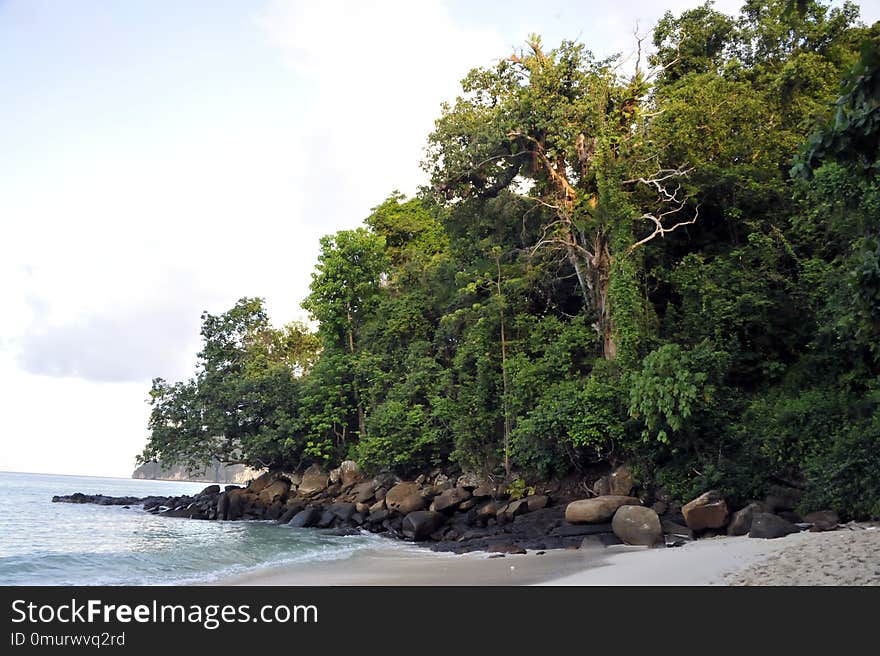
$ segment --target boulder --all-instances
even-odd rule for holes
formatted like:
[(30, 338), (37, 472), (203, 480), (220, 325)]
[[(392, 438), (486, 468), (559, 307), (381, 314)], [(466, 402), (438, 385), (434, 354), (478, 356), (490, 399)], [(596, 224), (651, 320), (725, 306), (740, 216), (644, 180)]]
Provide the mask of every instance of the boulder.
[(733, 514), (727, 529), (727, 534), (731, 536), (740, 536), (748, 534), (751, 527), (753, 516), (757, 513), (765, 512), (765, 508), (763, 504), (758, 502), (753, 502)]
[(460, 487), (446, 489), (440, 494), (434, 498), (431, 509), (438, 512), (442, 512), (447, 511), (452, 512), (461, 503), (467, 500), (471, 497), (471, 493), (465, 489)]
[(381, 499), (369, 507), (369, 512), (371, 515), (381, 511), (385, 511), (386, 507), (384, 499)]
[(472, 491), (472, 495), (476, 498), (482, 498), (495, 496), (496, 489), (493, 485), (483, 482)]
[(220, 493), (220, 485), (210, 485), (205, 488), (200, 492), (199, 496), (211, 496), (216, 495)]
[(275, 480), (275, 475), (269, 472), (265, 472), (256, 478), (250, 481), (247, 487), (249, 491), (255, 494), (258, 494)]
[(353, 493), (355, 496), (355, 501), (359, 503), (365, 503), (373, 499), (375, 495), (375, 487), (373, 481), (367, 481), (354, 486)]
[(361, 472), (358, 465), (355, 461), (347, 460), (341, 463), (339, 467), (341, 481), (343, 488), (345, 488), (355, 484), (362, 478)]
[(508, 521), (512, 521), (516, 516), (524, 514), (529, 511), (528, 504), (525, 499), (519, 499), (510, 502), (500, 507), (496, 511), (496, 518), (503, 522)]
[(279, 500), (284, 500), (290, 489), (290, 483), (285, 479), (278, 479), (263, 488), (259, 495), (259, 499), (264, 505), (268, 506)]
[(296, 507), (287, 507), (278, 519), (278, 524), (286, 524), (290, 522), (293, 518), (300, 510)]
[(329, 480), (331, 485), (335, 485), (341, 482), (341, 472), (339, 468), (335, 468), (329, 471)]
[(481, 482), (478, 476), (472, 473), (465, 473), (458, 478), (456, 485), (458, 487), (464, 488), (471, 492), (480, 486)]
[(217, 500), (217, 504), (216, 508), (217, 512), (217, 518), (221, 520), (227, 519), (227, 516), (230, 502), (229, 501), (229, 492), (224, 492), (219, 495)]
[(613, 517), (612, 524), (612, 529), (614, 533), (620, 540), (629, 545), (652, 546), (663, 541), (663, 532), (659, 517), (653, 509), (640, 506), (626, 505), (618, 508)]
[(317, 528), (327, 528), (331, 527), (337, 518), (334, 512), (329, 509), (325, 509), (321, 514), (316, 524)]
[(302, 481), (299, 487), (299, 493), (302, 495), (310, 495), (324, 490), (328, 487), (329, 481), (329, 476), (316, 464), (312, 464), (303, 474)]
[(630, 496), (634, 487), (634, 480), (630, 466), (624, 465), (619, 467), (611, 473), (598, 479), (594, 485), (593, 490), (598, 496)]
[(806, 523), (813, 524), (809, 531), (816, 532), (834, 530), (839, 526), (839, 517), (836, 512), (829, 510), (823, 510), (810, 513), (803, 518)]
[(384, 498), (386, 506), (389, 510), (398, 510), (404, 501), (416, 495), (420, 496), (420, 486), (413, 482), (402, 482), (393, 486), (386, 494)]
[(497, 511), (497, 507), (495, 501), (489, 501), (477, 509), (477, 516), (486, 518), (490, 517), (494, 517)]
[(571, 523), (599, 523), (606, 522), (611, 519), (619, 507), (629, 505), (641, 505), (641, 501), (635, 497), (607, 495), (593, 498), (580, 500), (569, 503), (565, 511), (565, 520)]
[(727, 524), (729, 512), (726, 502), (718, 491), (711, 490), (682, 506), (682, 513), (688, 528), (697, 531), (722, 528)]
[(545, 508), (549, 505), (549, 497), (546, 495), (532, 495), (525, 498), (529, 513)]
[(679, 538), (683, 538), (689, 540), (693, 540), (693, 533), (690, 529), (667, 518), (663, 518), (661, 521), (661, 526), (665, 534)]
[(799, 532), (799, 528), (793, 524), (778, 516), (770, 513), (754, 513), (749, 533), (749, 538), (757, 538), (772, 539), (786, 536), (790, 534)]
[(398, 503), (396, 509), (400, 514), (408, 514), (412, 512), (423, 510), (427, 504), (426, 500), (420, 493), (416, 493), (405, 498)]
[(343, 521), (348, 521), (356, 511), (355, 504), (351, 503), (342, 502), (331, 504), (327, 509), (336, 517)]
[(304, 509), (297, 513), (289, 522), (289, 526), (299, 528), (306, 528), (314, 526), (321, 516), (319, 509), (313, 506)]
[(445, 523), (445, 517), (441, 514), (436, 512), (420, 510), (408, 513), (403, 521), (401, 528), (404, 535), (409, 538), (416, 541), (425, 540)]

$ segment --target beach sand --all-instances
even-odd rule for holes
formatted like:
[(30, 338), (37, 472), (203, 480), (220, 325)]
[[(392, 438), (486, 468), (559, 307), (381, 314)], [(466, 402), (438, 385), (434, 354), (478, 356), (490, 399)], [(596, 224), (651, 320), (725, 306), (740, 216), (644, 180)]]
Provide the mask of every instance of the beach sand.
[(220, 585), (392, 585), (556, 585), (561, 586), (622, 585), (880, 585), (880, 526), (858, 525), (847, 529), (826, 533), (801, 533), (773, 540), (722, 537), (700, 540), (675, 548), (653, 548), (618, 546), (549, 551), (540, 555), (536, 552), (499, 558), (480, 552), (461, 555), (441, 554), (411, 546), (397, 546), (360, 552), (344, 560), (297, 564), (270, 568), (233, 576), (216, 582)]

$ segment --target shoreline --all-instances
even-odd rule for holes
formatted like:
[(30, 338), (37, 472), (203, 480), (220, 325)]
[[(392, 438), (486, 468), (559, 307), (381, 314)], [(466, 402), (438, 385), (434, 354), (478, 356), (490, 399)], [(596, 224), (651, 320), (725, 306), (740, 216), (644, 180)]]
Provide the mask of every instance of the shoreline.
[(510, 585), (585, 586), (852, 585), (880, 585), (880, 526), (859, 525), (855, 528), (823, 533), (800, 533), (772, 540), (722, 536), (695, 541), (676, 548), (652, 548), (621, 545), (552, 550), (500, 557), (482, 551), (458, 555), (434, 552), (420, 547), (400, 548), (396, 547), (365, 550), (342, 560), (269, 567), (220, 579), (203, 585), (262, 586), (502, 586)]

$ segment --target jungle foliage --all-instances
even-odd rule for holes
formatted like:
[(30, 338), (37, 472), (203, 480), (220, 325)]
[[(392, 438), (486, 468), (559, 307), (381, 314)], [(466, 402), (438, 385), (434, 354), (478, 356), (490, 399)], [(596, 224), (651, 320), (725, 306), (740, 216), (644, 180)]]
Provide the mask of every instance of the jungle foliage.
[(466, 76), (457, 101), (442, 108), (422, 163), (432, 182), (413, 199), (394, 193), (374, 209), (362, 228), (325, 236), (305, 307), (320, 327), (312, 334), (303, 325), (272, 329), (259, 300), (244, 299), (223, 316), (203, 315), (203, 348), (195, 378), (177, 384), (153, 381), (150, 443), (142, 457), (197, 464), (212, 456), (286, 468), (353, 457), (366, 469), (411, 474), (439, 466), (533, 482), (623, 460), (635, 463), (644, 484), (681, 500), (714, 486), (743, 501), (778, 480), (805, 488), (807, 502), (857, 518), (880, 515), (880, 189), (876, 163), (880, 134), (880, 25), (863, 26), (853, 3), (835, 9), (820, 1), (747, 0), (739, 16), (724, 16), (709, 3), (676, 16), (668, 12), (654, 29), (652, 55), (624, 76), (618, 58), (598, 59), (581, 43), (565, 42), (550, 50), (532, 35), (523, 50)]

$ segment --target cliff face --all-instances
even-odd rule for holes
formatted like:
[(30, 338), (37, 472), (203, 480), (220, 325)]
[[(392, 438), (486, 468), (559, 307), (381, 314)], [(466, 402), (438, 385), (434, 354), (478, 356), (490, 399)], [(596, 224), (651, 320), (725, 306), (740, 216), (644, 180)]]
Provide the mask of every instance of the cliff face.
[(264, 471), (250, 468), (244, 465), (224, 465), (215, 460), (202, 470), (190, 473), (182, 466), (165, 466), (160, 462), (156, 461), (145, 463), (134, 470), (131, 478), (138, 479), (188, 481), (236, 484), (243, 484), (254, 478), (258, 477)]

